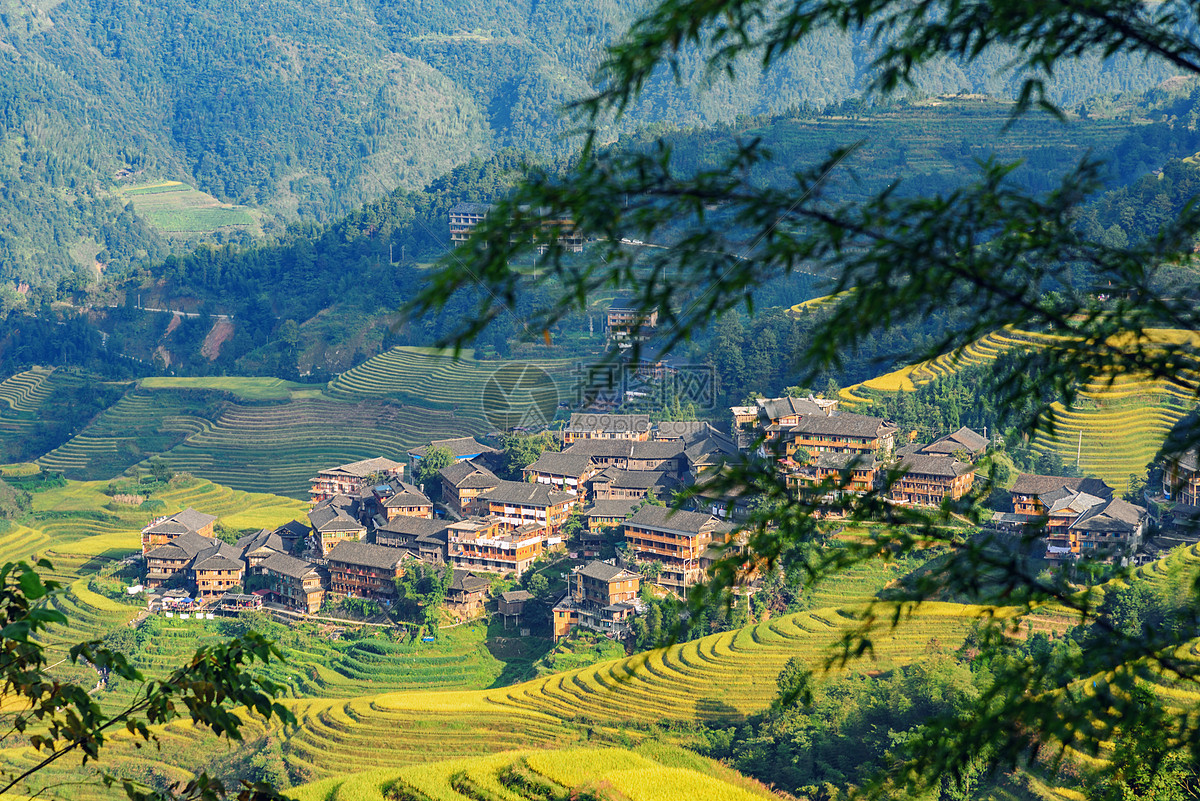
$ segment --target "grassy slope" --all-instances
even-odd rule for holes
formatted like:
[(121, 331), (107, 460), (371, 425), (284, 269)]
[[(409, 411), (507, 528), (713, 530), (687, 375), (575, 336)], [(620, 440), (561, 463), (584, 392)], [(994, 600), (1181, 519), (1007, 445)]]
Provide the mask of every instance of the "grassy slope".
[[(1057, 403), (1054, 408), (1053, 430), (1039, 433), (1033, 442), (1036, 449), (1056, 451), (1065, 461), (1074, 461), (1078, 451), (1083, 472), (1101, 477), (1120, 492), (1127, 488), (1130, 475), (1144, 475), (1146, 464), (1152, 460), (1172, 426), (1195, 406), (1194, 386), (1190, 389), (1185, 380), (1178, 382), (1157, 381), (1135, 376), (1120, 376), (1110, 381), (1096, 381), (1084, 388), (1072, 409)], [(848, 407), (866, 401), (869, 393), (909, 391), (967, 366), (985, 365), (1011, 349), (1039, 347), (1051, 340), (1048, 335), (1007, 329), (991, 333), (954, 354), (944, 354), (936, 358), (903, 368), (842, 390), (842, 398)], [(1154, 332), (1155, 340), (1168, 345), (1179, 341), (1184, 332), (1163, 330)]]
[(164, 181), (121, 189), (118, 193), (130, 201), (136, 214), (148, 221), (150, 225), (166, 234), (185, 237), (194, 237), (229, 229), (245, 229), (261, 234), (254, 212), (245, 207), (222, 202), (211, 195), (176, 181)]

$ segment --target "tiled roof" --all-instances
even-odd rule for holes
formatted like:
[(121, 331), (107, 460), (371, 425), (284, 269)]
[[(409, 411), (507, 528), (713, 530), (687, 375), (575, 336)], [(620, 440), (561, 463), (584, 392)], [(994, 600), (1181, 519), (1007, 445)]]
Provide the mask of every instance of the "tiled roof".
[(632, 443), (631, 457), (639, 459), (676, 459), (680, 457), (685, 449), (683, 443), (677, 440), (651, 440), (647, 441), (636, 441)]
[(452, 582), (449, 588), (451, 592), (461, 592), (472, 593), (487, 589), (491, 583), (490, 579), (477, 576), (469, 571), (464, 570), (454, 569), (452, 575)]
[(434, 535), (445, 530), (449, 523), (443, 519), (432, 519), (407, 516), (399, 516), (376, 528), (377, 536), (381, 533), (419, 538)]
[(834, 470), (843, 470), (851, 468), (864, 469), (874, 468), (877, 463), (873, 456), (867, 454), (830, 452), (817, 452), (813, 464), (818, 467)]
[(1065, 489), (1053, 492), (1039, 498), (1050, 513), (1070, 510), (1077, 513), (1081, 513), (1104, 503), (1104, 499), (1082, 492), (1075, 492)]
[(533, 594), (526, 590), (514, 590), (501, 593), (500, 598), (507, 602), (518, 602), (531, 600), (534, 597)]
[(143, 530), (147, 533), (156, 533), (178, 535), (191, 531), (196, 532), (217, 520), (216, 516), (201, 513), (189, 507), (162, 520), (155, 524)]
[(1078, 528), (1090, 531), (1102, 531), (1118, 533), (1133, 533), (1138, 523), (1147, 515), (1147, 510), (1143, 507), (1132, 504), (1118, 498), (1115, 498), (1102, 505), (1096, 505), (1084, 512), (1071, 524), (1071, 528)]
[(658, 440), (687, 439), (712, 427), (706, 422), (702, 421), (663, 421), (656, 424), (654, 435)]
[(621, 470), (616, 468), (608, 468), (597, 478), (594, 484), (598, 484), (624, 488), (647, 489), (658, 487), (669, 487), (677, 485), (679, 482), (664, 471)]
[(944, 478), (953, 478), (974, 471), (974, 466), (961, 462), (951, 456), (933, 455), (917, 453), (904, 456), (897, 466), (897, 470), (906, 474), (934, 476)]
[(1064, 477), (1022, 473), (1018, 477), (1010, 492), (1017, 495), (1040, 496), (1055, 490), (1065, 488), (1075, 491), (1083, 491), (1095, 496), (1107, 499), (1112, 497), (1112, 489), (1105, 484), (1101, 479), (1089, 477)]
[(363, 478), (376, 473), (391, 472), (404, 466), (400, 463), (385, 457), (375, 457), (319, 471), (323, 474), (335, 474)]
[(310, 521), (315, 529), (320, 532), (357, 531), (363, 530), (364, 526), (356, 520), (345, 513), (342, 509), (329, 506), (314, 508), (308, 515)]
[(588, 517), (628, 517), (640, 501), (620, 500), (597, 500), (583, 513)]
[(707, 528), (717, 528), (721, 523), (710, 514), (680, 510), (657, 506), (647, 505), (626, 520), (626, 524), (664, 529), (695, 536)]
[(827, 417), (823, 414), (802, 417), (797, 425), (789, 427), (791, 432), (799, 434), (809, 434), (875, 437), (896, 429), (894, 424), (877, 417), (848, 413)]
[(490, 470), (476, 463), (472, 460), (466, 460), (446, 466), (439, 471), (440, 475), (458, 489), (468, 488), (473, 489), (495, 486), (500, 479)]
[(812, 400), (788, 397), (769, 399), (758, 399), (757, 404), (770, 420), (774, 420), (793, 415), (809, 416), (807, 415), (825, 416), (826, 412), (823, 408)]
[(332, 549), (327, 557), (327, 561), (331, 563), (337, 562), (355, 566), (363, 566), (387, 569), (392, 569), (399, 565), (406, 557), (407, 552), (394, 548), (350, 540), (338, 544)]
[(963, 451), (972, 454), (985, 450), (988, 444), (988, 440), (978, 433), (967, 427), (962, 427), (958, 431), (938, 439), (921, 449), (922, 453), (933, 454), (952, 454), (957, 451)]
[(480, 497), (489, 501), (532, 506), (551, 506), (575, 500), (577, 496), (567, 492), (552, 490), (548, 485), (534, 483), (507, 481), (500, 481), (497, 487), (481, 494)]
[(632, 453), (635, 442), (628, 440), (602, 439), (584, 439), (571, 444), (561, 452), (565, 454), (584, 454), (590, 457), (616, 458), (629, 457)]
[(637, 574), (615, 565), (596, 560), (574, 569), (575, 573), (601, 581), (610, 582), (619, 577), (623, 580), (637, 578)]
[(433, 506), (430, 500), (417, 486), (401, 481), (392, 481), (388, 486), (393, 490), (392, 494), (385, 497), (382, 504), (387, 508), (423, 506)]
[(491, 211), (491, 207), (488, 203), (468, 202), (460, 202), (455, 204), (450, 208), (448, 213), (452, 215), (486, 215)]
[(548, 451), (543, 453), (536, 461), (525, 468), (525, 472), (538, 472), (553, 475), (559, 475), (578, 479), (593, 469), (591, 457), (582, 453), (573, 453)]
[(177, 537), (168, 543), (153, 549), (146, 554), (147, 557), (176, 559), (183, 558), (190, 558), (207, 549), (212, 547), (214, 540), (194, 532), (187, 532)]
[(293, 520), (276, 529), (276, 532), (283, 537), (306, 537), (311, 530), (311, 527), (297, 520)]
[(265, 559), (260, 566), (273, 572), (294, 578), (301, 578), (318, 569), (313, 563), (284, 554), (273, 554)]

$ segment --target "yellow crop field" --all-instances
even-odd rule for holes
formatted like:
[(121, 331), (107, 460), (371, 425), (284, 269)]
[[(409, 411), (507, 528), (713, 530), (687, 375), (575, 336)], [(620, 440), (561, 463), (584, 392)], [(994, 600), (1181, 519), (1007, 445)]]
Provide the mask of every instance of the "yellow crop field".
[[(1130, 475), (1142, 475), (1174, 425), (1195, 407), (1200, 393), (1200, 375), (1181, 374), (1167, 380), (1135, 375), (1100, 377), (1081, 388), (1075, 406), (1068, 410), (1062, 403), (1053, 404), (1053, 429), (1037, 433), (1032, 446), (1038, 450), (1055, 452), (1066, 462), (1078, 462), (1084, 473), (1099, 476), (1120, 493), (1127, 489)], [(985, 365), (1006, 351), (1070, 344), (1071, 338), (1007, 328), (991, 333), (957, 351), (896, 370), (841, 390), (840, 395), (846, 408), (870, 402), (870, 393), (911, 392), (926, 384), (970, 366)], [(1109, 345), (1128, 348), (1136, 344), (1167, 347), (1200, 344), (1200, 334), (1176, 329), (1148, 329), (1141, 343), (1111, 339)]]
[(538, 751), (507, 751), (487, 756), (443, 761), (412, 767), (378, 769), (320, 781), (289, 790), (287, 795), (296, 801), (383, 801), (388, 798), (418, 798), (433, 801), (466, 801), (483, 798), (495, 801), (522, 801), (529, 797), (509, 777), (511, 771), (529, 770), (552, 783), (563, 797), (585, 787), (612, 788), (628, 801), (674, 801), (678, 799), (752, 801), (775, 797), (764, 790), (753, 792), (749, 780), (734, 785), (720, 776), (695, 769), (666, 766), (630, 750), (608, 747)]

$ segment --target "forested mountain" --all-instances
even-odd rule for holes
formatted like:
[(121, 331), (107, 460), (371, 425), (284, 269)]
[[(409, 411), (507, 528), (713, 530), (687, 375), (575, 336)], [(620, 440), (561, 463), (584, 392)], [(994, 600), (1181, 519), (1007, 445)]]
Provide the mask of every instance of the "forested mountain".
[[(426, 266), (448, 250), (448, 208), (458, 200), (487, 201), (509, 190), (530, 157), (508, 149), (487, 158), (474, 158), (419, 190), (398, 189), (324, 226), (296, 223), (274, 241), (252, 246), (203, 247), (109, 277), (99, 291), (74, 293), (76, 305), (91, 307), (91, 321), (108, 335), (111, 349), (183, 373), (221, 372), (312, 377), (347, 369), (390, 344), (428, 345), (472, 311), (472, 298), (460, 297), (446, 314), (396, 327), (394, 313), (422, 282)], [(1163, 165), (1164, 161), (1200, 151), (1200, 135), (1190, 123), (1194, 100), (1186, 97), (1164, 123), (1135, 125), (1115, 119), (1076, 119), (1065, 125), (1045, 115), (1032, 115), (1002, 134), (1009, 113), (1007, 104), (975, 99), (906, 104), (864, 112), (792, 113), (772, 118), (745, 118), (738, 124), (674, 132), (667, 137), (678, 163), (693, 170), (712, 165), (742, 137), (760, 137), (786, 167), (759, 176), (765, 183), (786, 180), (788, 170), (817, 162), (830, 148), (869, 138), (848, 165), (859, 179), (830, 185), (844, 200), (899, 179), (902, 186), (942, 192), (978, 176), (977, 159), (1027, 160), (1011, 179), (1034, 192), (1048, 189), (1059, 174), (1088, 153), (1110, 162), (1110, 184), (1118, 190)], [(821, 279), (803, 274), (763, 289), (756, 300), (758, 307), (786, 307), (823, 292)], [(779, 392), (788, 385), (788, 373), (751, 369), (752, 381), (735, 366), (721, 374), (725, 385)], [(148, 315), (133, 308), (138, 299), (146, 306), (233, 315), (218, 347), (212, 347), (213, 320), (203, 318), (172, 321), (169, 315)], [(487, 333), (481, 345), (504, 355), (525, 335), (515, 320), (505, 315)], [(570, 356), (571, 337), (585, 333), (594, 322), (579, 314), (551, 334)], [(837, 377), (854, 382), (892, 368), (890, 351), (880, 345), (877, 361), (863, 360), (864, 375)], [(650, 136), (633, 136), (627, 144), (649, 146)], [(715, 346), (707, 339), (697, 345), (702, 353)], [(534, 302), (533, 289), (519, 301)]]
[[(384, 0), (328, 0), (320, 5), (283, 0), (249, 3), (242, 0), (0, 0), (0, 279), (51, 285), (77, 272), (77, 285), (95, 280), (96, 261), (117, 273), (135, 263), (157, 260), (182, 246), (131, 213), (114, 187), (155, 179), (183, 180), (223, 201), (264, 209), (269, 220), (329, 220), (396, 188), (418, 189), (456, 164), (503, 147), (562, 155), (570, 148), (559, 105), (584, 93), (602, 46), (621, 32), (638, 6), (634, 0), (510, 0), (472, 5)], [(748, 64), (736, 88), (721, 81), (707, 93), (698, 56), (684, 62), (682, 89), (659, 75), (622, 126), (627, 131), (648, 123), (705, 124), (804, 105), (820, 109), (862, 90), (872, 50), (867, 39), (828, 34), (792, 54), (766, 78)], [(1071, 107), (1092, 95), (1148, 88), (1169, 76), (1161, 67), (1121, 60), (1082, 63), (1062, 72), (1054, 92)], [(1011, 94), (1013, 86), (996, 78), (1001, 60), (963, 70), (949, 63), (927, 72), (918, 90), (931, 94), (965, 91)]]

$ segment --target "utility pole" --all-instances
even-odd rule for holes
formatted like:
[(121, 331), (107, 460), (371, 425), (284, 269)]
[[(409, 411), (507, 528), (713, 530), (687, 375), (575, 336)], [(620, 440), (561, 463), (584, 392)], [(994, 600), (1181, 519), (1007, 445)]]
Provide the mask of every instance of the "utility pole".
[(393, 252), (394, 243), (389, 242), (389, 266), (394, 265)]

